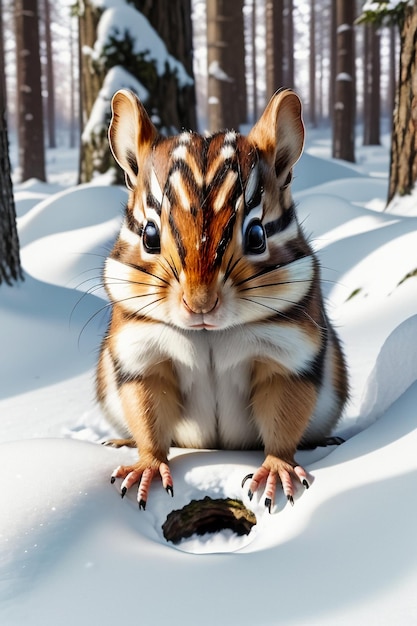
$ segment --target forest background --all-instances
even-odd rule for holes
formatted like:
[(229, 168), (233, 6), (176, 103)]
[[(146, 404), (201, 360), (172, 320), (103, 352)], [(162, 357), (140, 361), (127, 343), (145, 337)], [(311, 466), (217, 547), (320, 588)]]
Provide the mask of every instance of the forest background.
[[(239, 128), (255, 120), (277, 87), (293, 87), (303, 99), (305, 121), (310, 128), (325, 124), (333, 135), (332, 157), (354, 162), (357, 124), (362, 124), (364, 145), (379, 145), (382, 119), (393, 125), (393, 145), (388, 202), (397, 193), (409, 193), (414, 185), (417, 169), (415, 148), (414, 97), (413, 87), (402, 110), (400, 96), (403, 73), (409, 76), (416, 58), (413, 45), (405, 68), (406, 31), (416, 32), (417, 2), (346, 2), (342, 0), (171, 0), (90, 0), (74, 3), (64, 0), (55, 4), (47, 0), (0, 0), (0, 84), (2, 184), (2, 244), (0, 252), (1, 278), (19, 277), (18, 242), (12, 232), (14, 219), (11, 180), (46, 179), (45, 148), (79, 147), (78, 182), (86, 182), (112, 169), (114, 182), (122, 182), (120, 172), (112, 160), (107, 140), (111, 96), (118, 88), (129, 87), (138, 93), (157, 128), (170, 135), (184, 128), (214, 131), (224, 128)], [(17, 142), (17, 156), (10, 161), (6, 128), (13, 144)]]

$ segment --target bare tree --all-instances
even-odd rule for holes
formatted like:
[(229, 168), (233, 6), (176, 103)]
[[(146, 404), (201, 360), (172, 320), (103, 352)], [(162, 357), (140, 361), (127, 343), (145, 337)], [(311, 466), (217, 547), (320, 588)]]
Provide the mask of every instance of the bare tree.
[(46, 109), (47, 113), (46, 117), (47, 121), (48, 141), (49, 148), (56, 148), (55, 115), (55, 98), (54, 75), (52, 41), (51, 27), (50, 4), (50, 0), (44, 0), (43, 9), (45, 46), (46, 50), (46, 82), (47, 90)]
[(39, 46), (38, 9), (37, 0), (16, 0), (15, 5), (16, 48), (18, 123), (19, 155), (19, 163), (22, 181), (33, 178), (45, 181), (44, 133), (40, 57)]
[(15, 7), (16, 46), (17, 88), (19, 155), (19, 163), (22, 181), (33, 178), (45, 181), (45, 152), (44, 143), (41, 68), (39, 49), (39, 21), (37, 0), (16, 0)]
[(354, 144), (355, 116), (355, 101), (356, 97), (355, 80), (355, 68), (354, 35), (353, 25), (355, 17), (355, 3), (342, 0), (336, 0), (337, 48), (335, 85), (335, 98), (333, 110), (333, 157), (353, 162), (355, 161)]
[(256, 121), (258, 117), (258, 93), (257, 60), (256, 30), (257, 21), (256, 0), (252, 0), (251, 38), (252, 50), (252, 62), (251, 66), (252, 76), (252, 87), (253, 109), (253, 120)]
[(295, 73), (294, 66), (294, 5), (293, 0), (286, 0), (286, 11), (284, 39), (286, 66), (285, 79), (285, 86), (292, 88), (295, 86), (294, 73)]
[(330, 7), (330, 64), (329, 87), (329, 116), (332, 117), (335, 99), (336, 76), (337, 54), (337, 21), (336, 2), (332, 0)]
[(71, 21), (69, 35), (70, 63), (70, 95), (69, 93), (70, 101), (70, 109), (69, 132), (69, 147), (73, 149), (76, 145), (77, 137), (76, 126), (76, 117), (77, 119), (76, 110), (77, 110), (76, 103), (76, 68), (78, 61), (78, 57), (76, 49), (77, 39), (74, 27), (74, 21), (72, 18)]
[(283, 71), (284, 49), (283, 43), (284, 39), (284, 0), (267, 0), (265, 10), (266, 34), (266, 80), (267, 98), (270, 99), (277, 89), (284, 86), (284, 75)]
[(6, 113), (6, 88), (4, 54), (2, 12), (2, 0), (0, 0), (0, 283), (5, 282), (9, 284), (16, 280), (23, 278), (20, 262), (19, 245), (16, 223), (16, 216), (12, 182), (11, 178)]
[[(247, 120), (242, 118), (244, 110), (241, 102), (243, 85), (245, 84), (244, 75), (243, 6), (242, 0), (236, 0), (232, 2), (228, 0), (207, 0), (207, 35), (208, 49), (207, 53), (208, 71), (208, 118), (210, 131), (215, 131), (224, 128), (238, 128), (240, 123)], [(243, 96), (246, 101), (246, 88)]]
[(389, 42), (389, 75), (388, 84), (387, 105), (388, 115), (392, 118), (395, 106), (395, 102), (397, 89), (397, 57), (396, 53), (398, 28), (392, 24), (389, 28), (390, 33)]
[(315, 0), (310, 0), (310, 40), (309, 63), (309, 113), (310, 123), (314, 128), (317, 124), (316, 109), (316, 25), (316, 11)]
[(363, 145), (380, 145), (380, 113), (381, 109), (380, 92), (380, 34), (375, 24), (366, 24), (364, 28), (364, 129)]
[(232, 24), (233, 30), (232, 37), (235, 53), (228, 55), (228, 64), (226, 67), (226, 72), (231, 74), (234, 78), (235, 96), (237, 107), (237, 112), (239, 124), (246, 123), (248, 118), (247, 103), (246, 72), (245, 74), (245, 51), (244, 30), (243, 7), (243, 1), (231, 3), (233, 10)]

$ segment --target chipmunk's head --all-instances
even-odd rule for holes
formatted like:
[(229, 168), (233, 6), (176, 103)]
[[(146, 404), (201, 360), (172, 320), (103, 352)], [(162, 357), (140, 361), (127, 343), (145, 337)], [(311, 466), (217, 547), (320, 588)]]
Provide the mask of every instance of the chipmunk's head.
[(292, 90), (279, 91), (271, 100), (262, 116), (246, 137), (234, 131), (223, 131), (207, 137), (188, 131), (168, 138), (160, 136), (137, 97), (126, 89), (116, 93), (112, 102), (113, 116), (109, 131), (110, 144), (115, 158), (124, 171), (130, 193), (124, 222), (114, 249), (106, 264), (105, 281), (110, 298), (130, 314), (171, 324), (186, 329), (220, 329), (273, 317), (299, 302), (307, 293), (313, 274), (313, 262), (308, 245), (299, 229), (290, 190), (293, 166), (301, 155), (304, 138), (300, 99)]

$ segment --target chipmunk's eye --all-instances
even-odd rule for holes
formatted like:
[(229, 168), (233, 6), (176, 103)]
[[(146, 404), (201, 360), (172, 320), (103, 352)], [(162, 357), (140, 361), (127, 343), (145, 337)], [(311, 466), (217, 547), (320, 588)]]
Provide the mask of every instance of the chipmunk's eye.
[(157, 226), (154, 222), (150, 221), (146, 223), (143, 229), (143, 245), (146, 251), (147, 252), (153, 254), (159, 254), (161, 250), (160, 245), (160, 235), (159, 230)]
[(266, 249), (266, 236), (264, 228), (261, 221), (258, 219), (253, 219), (248, 225), (246, 229), (245, 238), (245, 254), (259, 254), (263, 253)]

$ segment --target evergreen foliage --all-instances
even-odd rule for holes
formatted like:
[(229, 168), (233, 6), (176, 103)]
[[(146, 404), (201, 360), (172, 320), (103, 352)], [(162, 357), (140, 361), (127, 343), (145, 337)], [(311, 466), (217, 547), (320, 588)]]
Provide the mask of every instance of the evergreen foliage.
[(379, 26), (385, 26), (393, 24), (401, 25), (402, 21), (403, 21), (406, 8), (412, 4), (409, 0), (400, 1), (395, 3), (384, 0), (378, 0), (371, 2), (366, 2), (362, 10), (362, 13), (356, 21), (357, 24), (366, 23), (373, 23)]

